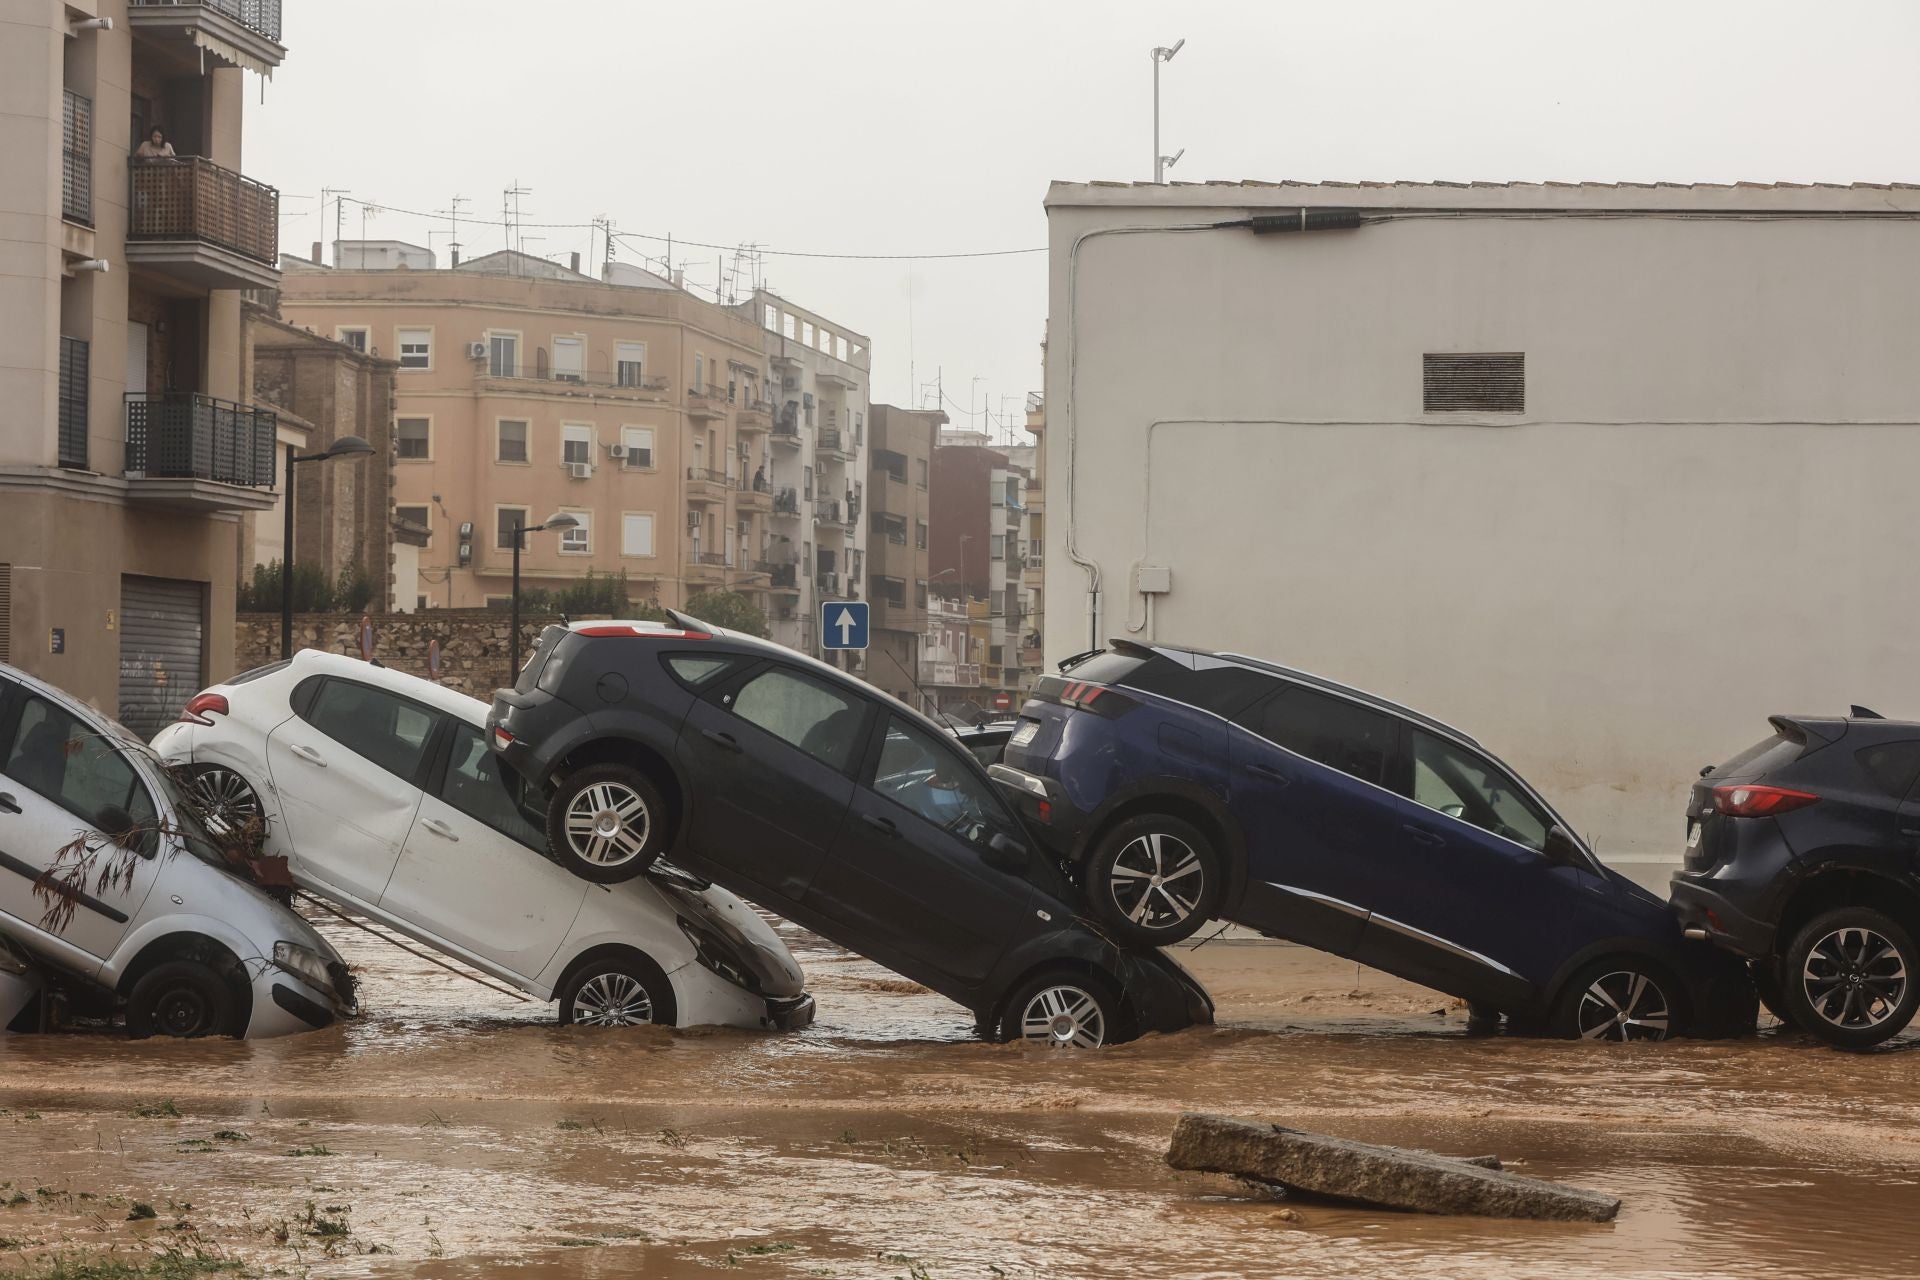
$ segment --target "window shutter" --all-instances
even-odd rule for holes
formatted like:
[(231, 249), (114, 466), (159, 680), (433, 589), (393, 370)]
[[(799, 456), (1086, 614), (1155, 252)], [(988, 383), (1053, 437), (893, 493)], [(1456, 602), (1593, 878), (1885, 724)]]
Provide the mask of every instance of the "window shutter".
[(1429, 413), (1465, 412), (1474, 413), (1523, 413), (1525, 409), (1525, 386), (1524, 353), (1426, 353), (1423, 357), (1423, 411)]

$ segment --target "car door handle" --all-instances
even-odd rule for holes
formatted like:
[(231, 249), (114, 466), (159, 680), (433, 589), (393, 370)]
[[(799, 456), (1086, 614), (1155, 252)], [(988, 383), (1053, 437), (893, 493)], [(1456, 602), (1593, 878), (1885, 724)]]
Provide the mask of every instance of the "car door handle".
[(315, 765), (324, 768), (328, 766), (324, 757), (311, 747), (296, 743), (291, 745), (289, 749), (295, 756)]
[(862, 820), (868, 825), (888, 835), (898, 837), (899, 829), (893, 821), (887, 818), (870, 814), (862, 814)]
[(703, 736), (725, 750), (736, 752), (740, 750), (739, 744), (732, 735), (721, 731), (710, 729), (702, 730)]
[(7, 793), (0, 793), (0, 810), (12, 814), (22, 814), (22, 808), (14, 795)]
[(1278, 769), (1264, 765), (1251, 763), (1245, 766), (1245, 771), (1257, 777), (1285, 786), (1291, 785), (1292, 778)]
[(422, 826), (432, 833), (454, 842), (459, 842), (460, 836), (443, 820), (429, 818), (422, 821)]
[(1423, 827), (1413, 824), (1403, 824), (1401, 829), (1418, 843), (1432, 847), (1437, 847), (1445, 844), (1444, 837)]

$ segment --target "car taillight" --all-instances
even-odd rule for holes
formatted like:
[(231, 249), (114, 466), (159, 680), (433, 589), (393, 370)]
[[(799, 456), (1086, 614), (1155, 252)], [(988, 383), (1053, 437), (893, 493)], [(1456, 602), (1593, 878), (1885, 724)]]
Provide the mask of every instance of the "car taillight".
[(179, 718), (181, 722), (189, 722), (210, 727), (214, 722), (207, 716), (214, 714), (229, 715), (230, 707), (226, 697), (219, 694), (203, 692), (194, 697), (184, 708)]
[(496, 747), (503, 750), (512, 745), (515, 740), (514, 735), (503, 727), (496, 726), (493, 732), (494, 740)]
[(1731, 784), (1713, 787), (1712, 794), (1716, 811), (1726, 816), (1760, 817), (1773, 816), (1804, 807), (1818, 801), (1820, 797), (1812, 793), (1770, 786), (1743, 784)]

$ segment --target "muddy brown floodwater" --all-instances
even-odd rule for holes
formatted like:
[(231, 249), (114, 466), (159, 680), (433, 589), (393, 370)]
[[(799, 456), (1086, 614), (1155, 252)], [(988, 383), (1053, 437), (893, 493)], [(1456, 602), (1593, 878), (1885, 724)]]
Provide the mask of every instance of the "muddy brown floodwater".
[[(339, 1276), (691, 1277), (726, 1269), (753, 1276), (1052, 1277), (1726, 1277), (1910, 1275), (1920, 1241), (1920, 1039), (1864, 1056), (1835, 1053), (1775, 1027), (1750, 1041), (1606, 1047), (1470, 1035), (1447, 999), (1291, 946), (1218, 941), (1182, 955), (1220, 1002), (1220, 1025), (1080, 1055), (978, 1043), (959, 1009), (804, 935), (792, 935), (820, 1004), (819, 1024), (801, 1035), (558, 1029), (547, 1006), (517, 1003), (428, 968), (339, 925), (322, 925), (363, 972), (364, 1017), (345, 1027), (274, 1042), (130, 1043), (102, 1036), (11, 1037), (0, 1049), (0, 1270), (46, 1271), (53, 1260), (170, 1252), (187, 1275), (200, 1255), (261, 1272)], [(1626, 1201), (1618, 1221), (1603, 1226), (1441, 1218), (1271, 1200), (1223, 1178), (1170, 1172), (1161, 1155), (1181, 1109), (1261, 1117), (1353, 1138), (1508, 1158), (1525, 1172), (1607, 1191)]]

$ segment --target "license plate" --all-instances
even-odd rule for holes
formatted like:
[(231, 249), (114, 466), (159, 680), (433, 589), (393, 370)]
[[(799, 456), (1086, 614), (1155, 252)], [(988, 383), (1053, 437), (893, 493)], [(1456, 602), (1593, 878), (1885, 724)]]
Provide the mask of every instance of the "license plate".
[(1686, 847), (1690, 850), (1698, 848), (1701, 835), (1701, 825), (1699, 821), (1695, 820), (1689, 822), (1687, 843)]
[(1039, 726), (1038, 722), (1028, 721), (1019, 727), (1010, 738), (1009, 746), (1025, 746), (1035, 738)]

